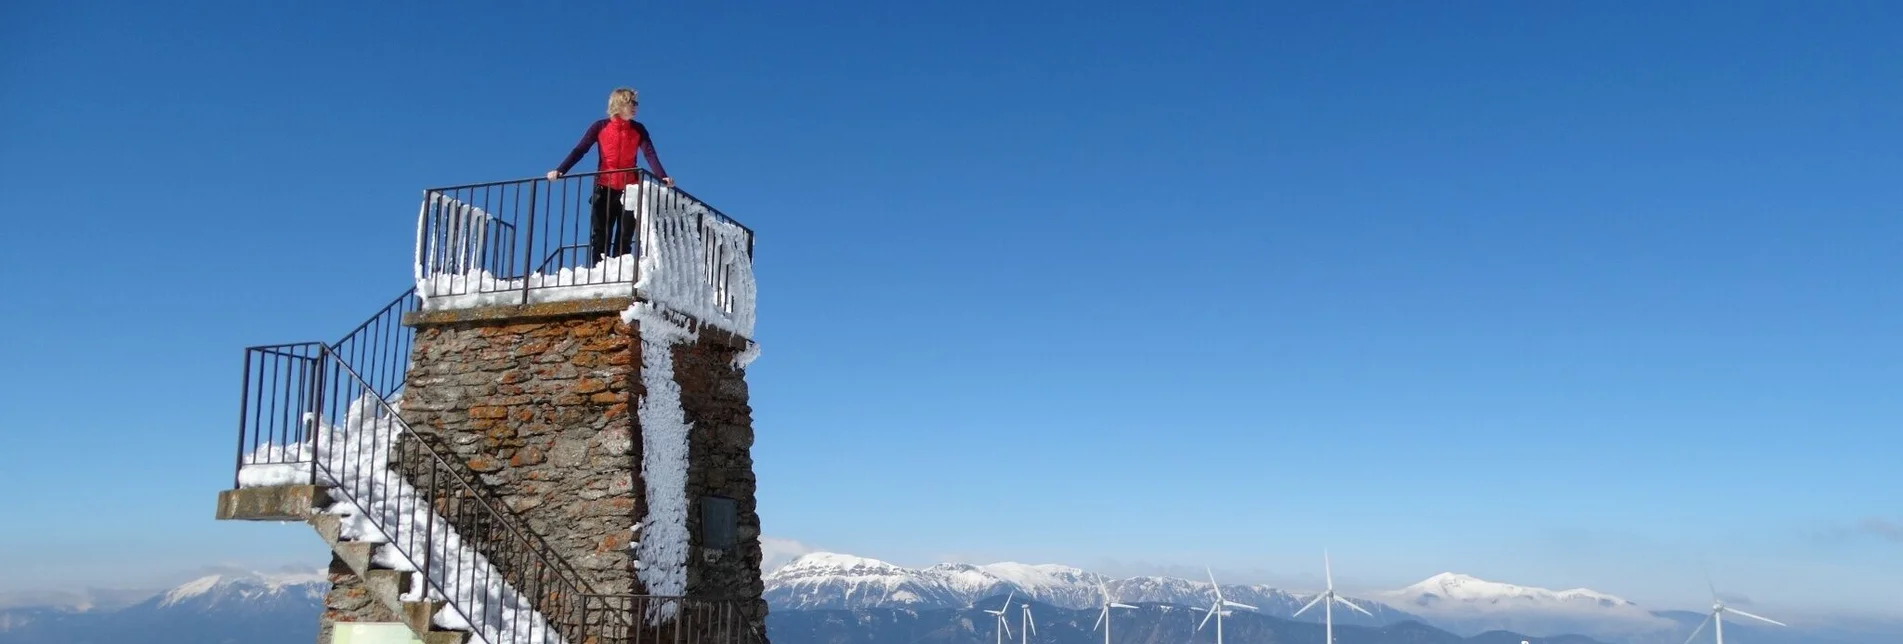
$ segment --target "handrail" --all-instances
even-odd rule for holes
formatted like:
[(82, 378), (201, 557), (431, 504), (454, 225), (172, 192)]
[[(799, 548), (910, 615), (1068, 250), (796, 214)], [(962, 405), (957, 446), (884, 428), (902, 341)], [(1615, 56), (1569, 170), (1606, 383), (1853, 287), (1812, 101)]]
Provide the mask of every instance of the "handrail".
[[(438, 187), (425, 189), (425, 193), (444, 193), (452, 191), (494, 187), (540, 181), (549, 182), (546, 176), (542, 176)], [(660, 179), (644, 168), (635, 168), (600, 170), (592, 172), (567, 173), (558, 176), (557, 181), (570, 178), (592, 177), (603, 174), (638, 173), (643, 177)], [(678, 187), (668, 186), (673, 190), (705, 207), (710, 211), (723, 219), (752, 233), (752, 229), (710, 205), (705, 201)]]
[[(675, 249), (701, 248), (712, 255), (700, 259), (710, 272), (736, 261), (752, 264), (754, 231), (688, 192), (669, 186), (646, 170), (634, 168), (571, 174), (556, 179), (536, 178), (468, 184), (425, 190), (418, 213), (413, 273), (427, 308), (435, 310), (566, 300), (635, 296), (634, 286), (645, 282), (655, 244), (681, 240), (655, 239), (653, 225), (673, 226), (675, 234), (696, 234), (704, 238)], [(628, 177), (628, 185), (605, 191), (593, 178), (611, 174)], [(682, 218), (691, 218), (700, 230), (691, 232), (681, 227)], [(709, 275), (724, 290), (724, 276)], [(693, 270), (691, 262), (675, 270)], [(719, 237), (720, 247), (707, 244)]]

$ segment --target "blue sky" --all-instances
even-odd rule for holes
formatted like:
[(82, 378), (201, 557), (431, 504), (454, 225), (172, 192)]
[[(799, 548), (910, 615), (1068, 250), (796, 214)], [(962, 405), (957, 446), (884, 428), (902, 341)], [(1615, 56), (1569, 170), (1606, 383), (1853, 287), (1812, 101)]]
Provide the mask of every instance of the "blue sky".
[(1326, 546), (1348, 585), (1395, 587), (1446, 569), (1542, 587), (1587, 586), (1665, 607), (1702, 602), (1704, 573), (1764, 606), (1891, 611), (1903, 599), (1900, 485), (1903, 296), (1893, 280), (1903, 236), (1903, 118), (1903, 5), (1875, 2), (1589, 7), (1589, 3), (1331, 3), (1325, 6), (1121, 3), (883, 3), (390, 6), (11, 2), (0, 13), (0, 208), (5, 214), (0, 435), (10, 519), (0, 522), (0, 588), (132, 584), (206, 564), (322, 564), (322, 546), (304, 528), (213, 523), (213, 494), (227, 483), (242, 345), (336, 337), (406, 287), (415, 202), (424, 187), (538, 175), (560, 161), (615, 85), (635, 85), (665, 165), (691, 190), (758, 230), (763, 356), (751, 372), (762, 508), (768, 534), (907, 565), (947, 559), (1050, 561), (1131, 571), (1209, 564), (1267, 581), (1310, 579)]

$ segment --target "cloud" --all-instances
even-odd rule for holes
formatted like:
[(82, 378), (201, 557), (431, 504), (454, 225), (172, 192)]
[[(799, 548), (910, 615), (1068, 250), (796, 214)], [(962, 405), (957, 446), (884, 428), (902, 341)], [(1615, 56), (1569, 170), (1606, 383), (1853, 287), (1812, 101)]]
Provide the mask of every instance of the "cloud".
[(763, 575), (772, 573), (802, 555), (820, 551), (820, 549), (792, 540), (762, 535), (760, 539), (763, 557), (761, 569)]

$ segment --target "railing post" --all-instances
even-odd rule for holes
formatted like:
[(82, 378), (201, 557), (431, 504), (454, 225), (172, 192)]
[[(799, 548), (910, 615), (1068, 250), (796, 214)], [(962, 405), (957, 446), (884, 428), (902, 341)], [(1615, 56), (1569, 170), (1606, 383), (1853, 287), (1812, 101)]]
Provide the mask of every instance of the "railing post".
[(423, 546), (423, 556), (419, 572), (422, 579), (422, 599), (427, 602), (430, 582), (435, 576), (430, 567), (433, 556), (434, 532), (435, 519), (440, 510), (436, 506), (436, 472), (440, 464), (437, 459), (428, 458), (428, 483), (420, 494), (419, 502), (426, 506), (426, 525)]
[[(527, 224), (529, 228), (527, 246), (532, 257), (534, 252), (534, 243), (536, 223), (536, 203), (540, 179), (528, 182), (530, 189), (528, 203)], [(523, 290), (521, 304), (526, 305), (528, 302), (530, 289), (533, 279), (531, 275), (524, 274), (523, 279)]]
[(233, 489), (237, 489), (241, 486), (240, 475), (244, 464), (246, 441), (246, 435), (249, 401), (249, 391), (252, 351), (248, 349), (244, 352), (243, 369), (243, 381), (241, 385), (241, 406), (240, 404), (237, 450), (233, 475)]
[(312, 402), (312, 417), (309, 422), (309, 439), (311, 443), (311, 459), (309, 483), (315, 485), (317, 481), (318, 463), (320, 459), (319, 448), (323, 443), (324, 405), (326, 362), (328, 347), (318, 343), (317, 357), (312, 360), (314, 368)]

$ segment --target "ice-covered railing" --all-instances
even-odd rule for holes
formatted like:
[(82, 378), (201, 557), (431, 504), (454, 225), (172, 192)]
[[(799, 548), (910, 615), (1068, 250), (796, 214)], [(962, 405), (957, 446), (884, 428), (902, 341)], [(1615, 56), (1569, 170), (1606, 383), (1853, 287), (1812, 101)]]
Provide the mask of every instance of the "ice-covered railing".
[[(725, 328), (751, 328), (753, 295), (751, 266), (753, 231), (702, 201), (639, 170), (637, 181), (616, 193), (595, 187), (595, 173), (569, 175), (552, 181), (538, 178), (426, 190), (419, 212), (415, 274), (424, 309), (434, 310), (636, 295), (636, 289), (670, 299), (676, 310)], [(598, 222), (592, 217), (598, 200), (609, 216)]]

